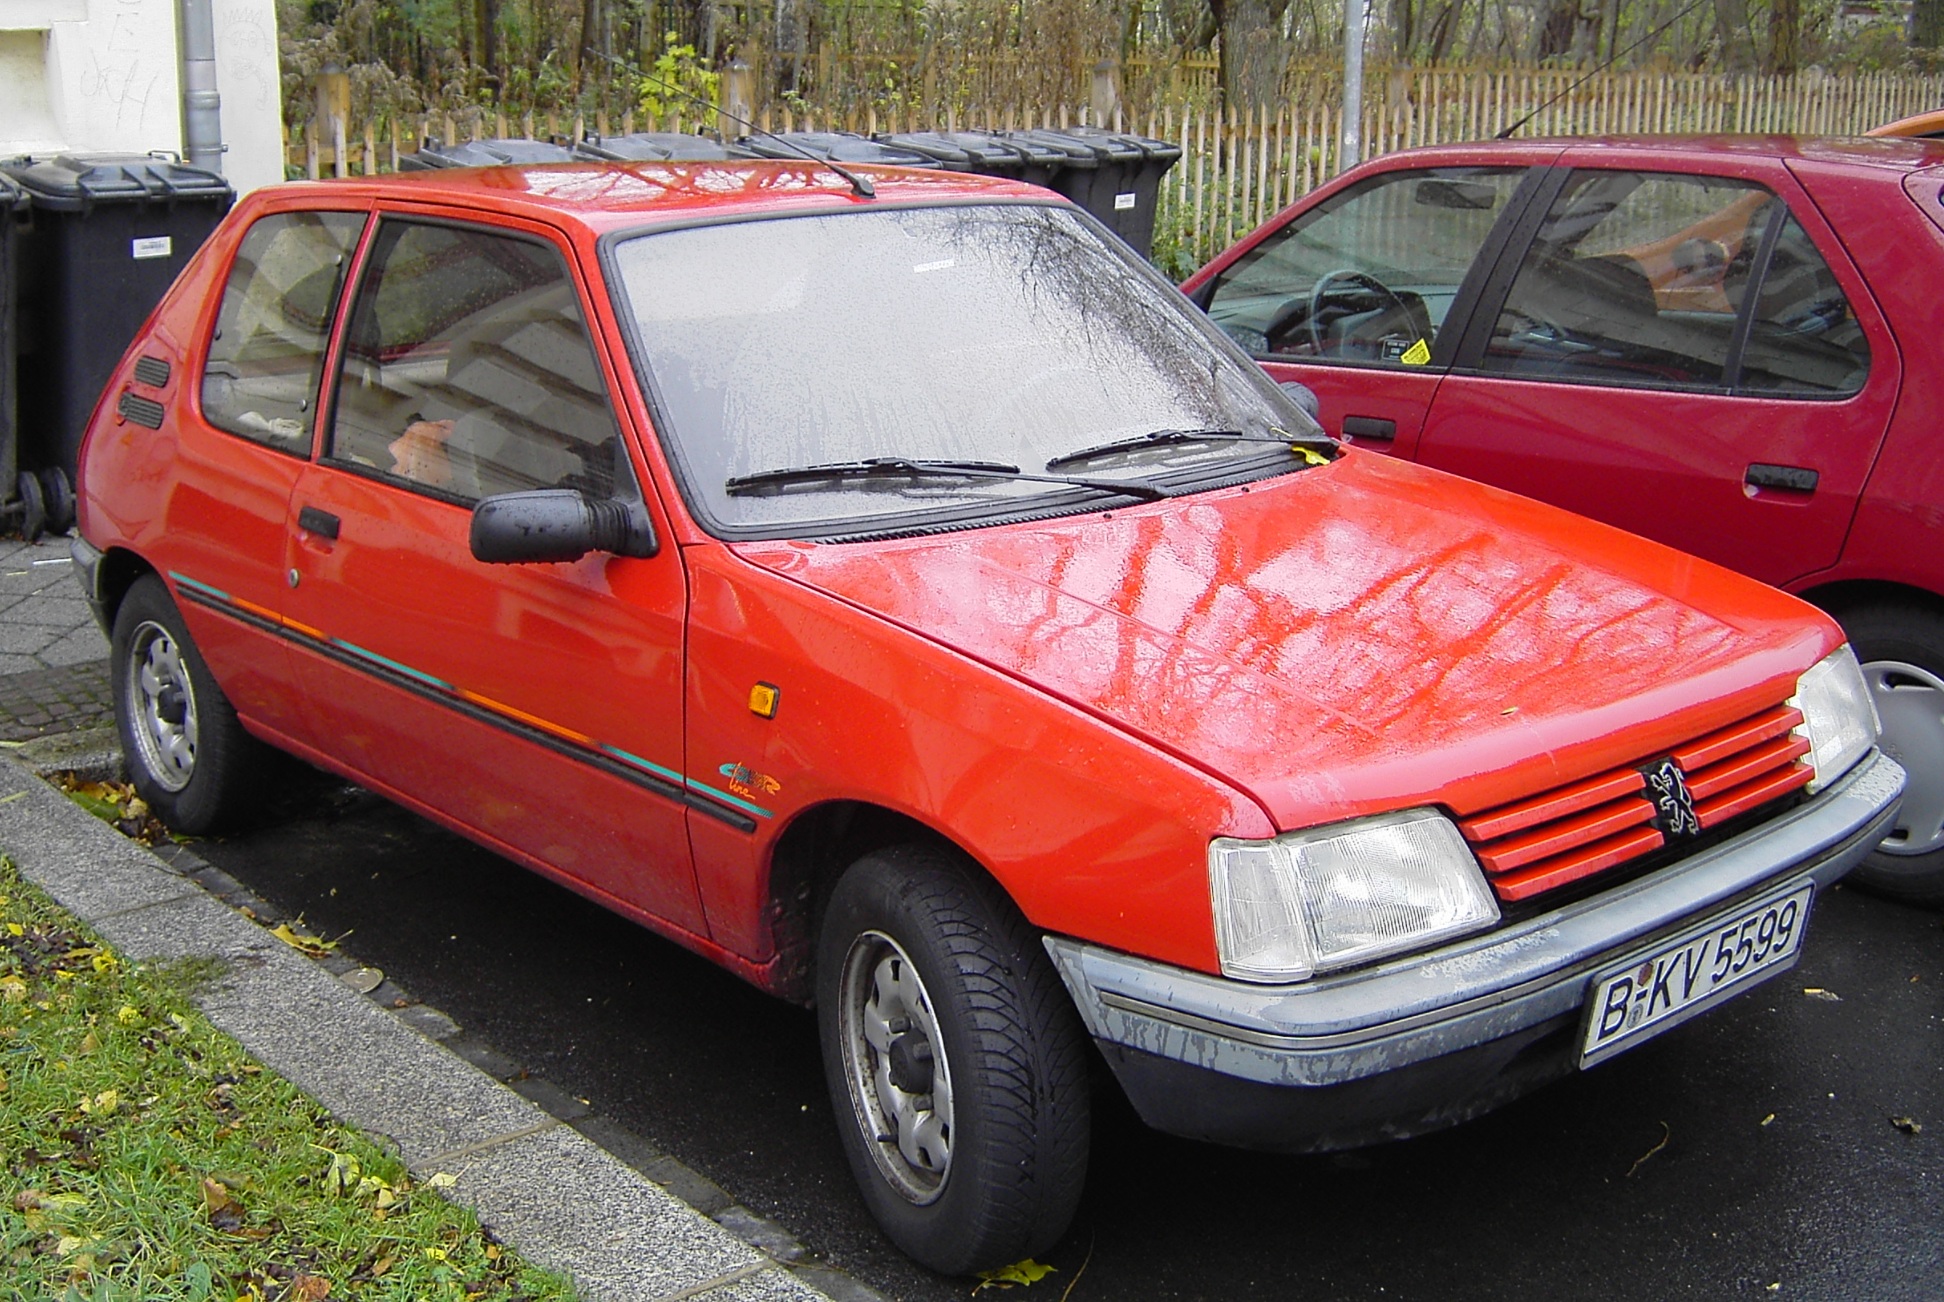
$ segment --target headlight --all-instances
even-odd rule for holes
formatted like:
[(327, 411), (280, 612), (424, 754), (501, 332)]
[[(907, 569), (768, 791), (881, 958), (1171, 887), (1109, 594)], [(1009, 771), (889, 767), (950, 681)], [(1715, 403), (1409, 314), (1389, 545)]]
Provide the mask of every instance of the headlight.
[(1219, 838), (1210, 843), (1209, 859), (1216, 937), (1222, 972), (1235, 979), (1272, 982), (1297, 980), (1488, 927), (1500, 918), (1496, 901), (1457, 827), (1435, 810), (1417, 809), (1330, 825), (1260, 841)]
[(1805, 721), (1793, 731), (1811, 742), (1809, 758), (1816, 775), (1807, 790), (1818, 791), (1843, 774), (1875, 744), (1881, 726), (1852, 649), (1846, 644), (1801, 676), (1790, 703), (1802, 713)]

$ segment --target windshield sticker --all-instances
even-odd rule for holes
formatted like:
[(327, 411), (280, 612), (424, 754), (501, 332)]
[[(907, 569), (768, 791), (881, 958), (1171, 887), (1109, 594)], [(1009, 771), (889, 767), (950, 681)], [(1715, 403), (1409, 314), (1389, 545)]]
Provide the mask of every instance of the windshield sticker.
[(1420, 338), (1401, 354), (1400, 359), (1405, 365), (1420, 366), (1427, 364), (1431, 358), (1431, 352), (1425, 340)]
[(914, 274), (918, 274), (951, 268), (956, 265), (956, 259), (946, 259), (915, 265), (913, 269)]

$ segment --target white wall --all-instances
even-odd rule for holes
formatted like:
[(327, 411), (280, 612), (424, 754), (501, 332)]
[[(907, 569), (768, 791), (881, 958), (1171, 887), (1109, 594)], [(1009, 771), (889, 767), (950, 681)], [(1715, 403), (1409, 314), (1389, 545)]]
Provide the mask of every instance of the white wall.
[[(175, 0), (0, 0), (0, 157), (22, 153), (183, 151), (180, 65)], [(222, 171), (240, 193), (282, 179), (280, 96), (273, 0), (215, 0), (217, 64), (225, 154)]]

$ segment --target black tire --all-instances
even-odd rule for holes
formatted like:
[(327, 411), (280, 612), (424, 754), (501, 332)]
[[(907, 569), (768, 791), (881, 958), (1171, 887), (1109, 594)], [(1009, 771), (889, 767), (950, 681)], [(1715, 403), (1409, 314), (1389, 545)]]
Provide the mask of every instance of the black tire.
[(162, 581), (151, 573), (135, 580), (117, 610), (111, 641), (111, 674), (118, 733), (132, 784), (151, 810), (176, 832), (205, 834), (237, 821), (254, 804), (269, 750), (245, 732), (187, 632), (177, 608)]
[[(1906, 792), (1895, 830), (1847, 879), (1865, 891), (1913, 904), (1944, 907), (1944, 761), (1944, 614), (1922, 607), (1874, 603), (1837, 612), (1863, 670), (1884, 727), (1882, 748), (1907, 768)], [(1929, 849), (1913, 850), (1913, 838)]]
[(76, 502), (67, 473), (62, 467), (47, 467), (38, 472), (46, 514), (46, 531), (53, 534), (66, 534), (75, 522)]
[[(846, 1156), (874, 1218), (898, 1247), (925, 1266), (952, 1275), (993, 1268), (1045, 1251), (1066, 1232), (1084, 1185), (1089, 1135), (1088, 1059), (1083, 1028), (1032, 927), (988, 878), (949, 852), (925, 846), (898, 846), (865, 855), (842, 876), (827, 906), (818, 949), (817, 1002), (826, 1075)], [(886, 1051), (873, 1046), (869, 1024), (874, 1016)], [(906, 1136), (920, 1160), (906, 1156)]]
[(37, 541), (46, 530), (47, 517), (42, 485), (38, 477), (31, 471), (21, 471), (17, 477), (16, 490), (20, 499), (19, 508), (21, 516), (20, 529), (22, 539), (29, 544)]

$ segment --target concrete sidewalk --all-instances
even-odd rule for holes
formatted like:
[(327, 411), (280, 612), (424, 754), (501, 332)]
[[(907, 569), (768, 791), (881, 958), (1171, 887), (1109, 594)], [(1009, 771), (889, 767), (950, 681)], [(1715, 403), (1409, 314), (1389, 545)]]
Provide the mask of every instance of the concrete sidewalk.
[(213, 957), (227, 973), (197, 997), (210, 1018), (254, 1055), (346, 1121), (395, 1148), (419, 1177), (448, 1173), (458, 1180), (447, 1195), (475, 1209), (483, 1223), (530, 1260), (571, 1275), (584, 1298), (619, 1302), (869, 1300), (880, 1296), (850, 1277), (813, 1261), (787, 1231), (735, 1204), (721, 1189), (546, 1082), (530, 1078), (433, 1009), (414, 1003), (349, 957), (314, 962), (268, 934), (275, 910), (183, 846), (147, 851), (87, 813), (37, 776), (61, 767), (97, 771), (118, 764), (108, 700), (107, 647), (77, 592), (62, 537), (31, 545), (0, 541), (0, 736), (9, 756), (0, 766), (0, 846), (30, 878), (132, 960)]

